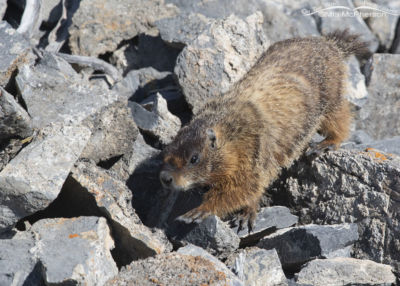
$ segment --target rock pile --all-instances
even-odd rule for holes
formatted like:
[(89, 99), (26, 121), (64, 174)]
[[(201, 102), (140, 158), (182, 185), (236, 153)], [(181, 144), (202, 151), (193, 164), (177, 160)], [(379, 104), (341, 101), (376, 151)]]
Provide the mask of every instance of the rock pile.
[[(381, 6), (378, 1), (338, 0), (333, 4), (347, 8), (333, 8), (324, 1), (226, 0), (196, 1), (176, 0), (24, 0), (0, 0), (0, 285), (396, 285), (400, 285), (400, 92), (400, 6), (396, 0), (386, 0)], [(299, 36), (317, 36), (333, 30), (347, 28), (369, 41), (373, 56), (367, 61), (349, 60), (349, 88), (347, 96), (354, 108), (355, 118), (351, 138), (337, 151), (328, 152), (315, 158), (302, 157), (283, 173), (266, 192), (252, 234), (238, 228), (233, 219), (222, 220), (214, 215), (199, 224), (185, 224), (174, 219), (200, 204), (203, 189), (180, 194), (164, 190), (159, 183), (160, 152), (208, 98), (221, 95), (243, 76), (273, 42)], [(382, 15), (363, 13), (361, 6), (381, 11)]]

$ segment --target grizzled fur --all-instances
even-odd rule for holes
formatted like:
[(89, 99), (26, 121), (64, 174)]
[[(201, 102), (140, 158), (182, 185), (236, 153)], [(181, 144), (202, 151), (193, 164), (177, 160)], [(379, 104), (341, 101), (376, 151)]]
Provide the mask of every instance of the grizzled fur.
[(346, 89), (347, 71), (344, 59), (353, 53), (362, 56), (368, 54), (367, 45), (346, 31), (332, 33), (324, 37), (297, 38), (281, 41), (271, 46), (242, 80), (237, 83), (227, 94), (206, 103), (189, 125), (181, 129), (175, 139), (164, 151), (164, 164), (160, 177), (165, 187), (177, 190), (187, 190), (196, 186), (209, 186), (210, 190), (205, 194), (201, 205), (185, 214), (180, 218), (188, 222), (201, 220), (210, 214), (215, 214), (222, 217), (242, 209), (241, 223), (248, 221), (251, 228), (261, 196), (265, 190), (278, 176), (282, 168), (290, 166), (294, 160), (298, 158), (308, 145), (313, 134), (317, 131), (326, 138), (315, 149), (337, 148), (348, 135), (351, 118), (348, 103), (343, 96)]

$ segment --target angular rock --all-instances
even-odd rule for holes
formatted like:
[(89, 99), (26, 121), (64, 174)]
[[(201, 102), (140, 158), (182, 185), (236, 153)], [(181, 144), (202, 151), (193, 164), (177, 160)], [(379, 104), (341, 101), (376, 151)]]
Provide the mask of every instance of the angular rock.
[(79, 122), (83, 120), (87, 117), (97, 112), (103, 107), (112, 103), (118, 99), (118, 95), (114, 92), (99, 87), (81, 78), (66, 61), (52, 54), (46, 53), (38, 65), (34, 66), (24, 65), (16, 78), (17, 86), (26, 104), (28, 111), (32, 118), (33, 127), (40, 128), (52, 122)]
[(30, 285), (41, 285), (42, 280), (41, 267), (36, 258), (33, 254), (35, 245), (34, 240), (30, 239), (0, 239), (0, 285), (13, 285), (17, 286)]
[(242, 285), (226, 267), (221, 271), (219, 264), (204, 257), (175, 253), (164, 254), (142, 260), (136, 261), (123, 268), (115, 278), (109, 280), (106, 285), (110, 286), (115, 285), (130, 285), (145, 286), (168, 285), (180, 286), (193, 285)]
[(168, 79), (173, 75), (169, 72), (160, 72), (155, 69), (151, 67), (147, 67), (141, 69), (129, 71), (122, 81), (118, 83), (113, 88), (118, 91), (123, 93), (130, 100), (139, 102), (148, 96), (150, 91), (153, 89), (160, 89), (165, 82), (172, 82), (172, 79)]
[(238, 276), (239, 279), (242, 280), (245, 285), (257, 286), (288, 285), (287, 280), (284, 273), (277, 253), (275, 249), (269, 250), (260, 249), (256, 247), (252, 247), (250, 248), (242, 249), (230, 255), (225, 262), (229, 269)]
[[(246, 228), (238, 232), (238, 236), (243, 240), (247, 242), (254, 241), (262, 237), (267, 233), (280, 229), (290, 227), (298, 222), (298, 217), (291, 214), (289, 209), (285, 207), (281, 206), (274, 206), (262, 208), (257, 214), (254, 227), (250, 235)], [(237, 234), (238, 225), (231, 229)]]
[(309, 225), (284, 229), (278, 231), (262, 239), (256, 246), (269, 250), (275, 248), (277, 251), (281, 262), (284, 268), (295, 268), (304, 263), (315, 258), (322, 257), (327, 257), (325, 258), (340, 256), (349, 258), (352, 245), (358, 238), (358, 229), (356, 224), (328, 225), (314, 225)]
[(305, 266), (297, 276), (296, 282), (300, 285), (308, 285), (321, 286), (330, 285), (334, 286), (347, 285), (380, 285), (385, 286), (394, 285), (396, 282), (396, 278), (392, 272), (392, 268), (388, 265), (381, 264), (368, 260), (361, 260), (352, 258), (348, 258), (336, 257), (338, 258), (326, 259), (317, 259), (310, 262)]
[(8, 138), (17, 136), (23, 138), (30, 136), (33, 132), (31, 125), (31, 121), (29, 116), (27, 112), (19, 105), (11, 94), (7, 93), (4, 89), (0, 87), (0, 141)]
[(0, 143), (0, 173), (8, 163), (8, 162), (16, 156), (23, 146), (23, 141), (16, 139), (11, 139), (11, 140), (4, 142)]
[(400, 247), (398, 243), (400, 220), (399, 210), (400, 194), (400, 157), (377, 152), (365, 152), (340, 150), (335, 152), (329, 152), (318, 157), (311, 161), (307, 160), (300, 160), (288, 170), (283, 172), (280, 181), (269, 189), (269, 194), (281, 204), (286, 204), (291, 206), (292, 211), (299, 215), (301, 224), (315, 223), (320, 224), (334, 224), (346, 222), (357, 222), (359, 229), (359, 238), (352, 249), (356, 258), (369, 259), (379, 263), (391, 264), (400, 274)]
[(361, 13), (361, 15), (367, 24), (372, 33), (376, 36), (379, 41), (381, 50), (387, 51), (391, 48), (393, 41), (395, 37), (398, 18), (400, 9), (400, 5), (398, 1), (383, 1), (381, 4), (377, 1), (356, 0), (353, 5), (357, 7), (362, 6), (366, 6), (373, 9), (375, 13), (371, 13), (371, 10), (359, 10)]
[(233, 15), (223, 20), (216, 21), (205, 31), (196, 38), (190, 45), (186, 46), (182, 52), (178, 57), (175, 69), (175, 73), (183, 90), (186, 100), (195, 112), (199, 109), (206, 99), (214, 96), (218, 96), (222, 93), (228, 91), (232, 84), (237, 81), (247, 72), (269, 44), (262, 28), (263, 17), (261, 13), (256, 13), (243, 20)]
[(0, 47), (0, 86), (4, 86), (8, 83), (14, 72), (18, 69), (23, 65), (29, 63), (33, 61), (34, 57), (33, 53), (31, 51), (30, 43), (21, 35), (14, 30), (8, 23), (4, 21), (0, 21), (0, 36), (1, 40)]
[(349, 60), (347, 66), (348, 64), (348, 73), (349, 81), (347, 91), (345, 95), (348, 101), (349, 101), (357, 107), (361, 108), (367, 99), (368, 94), (365, 82), (365, 76), (361, 73), (359, 63), (355, 56), (351, 56)]
[(396, 154), (396, 155), (400, 156), (400, 136), (396, 136), (396, 137), (385, 139), (379, 140), (364, 144), (361, 144), (353, 146), (353, 149), (364, 151), (367, 149), (369, 150), (371, 149), (375, 149), (375, 152), (380, 152), (392, 154)]
[(382, 139), (400, 135), (400, 122), (397, 117), (400, 111), (400, 68), (400, 55), (384, 54), (374, 54), (372, 60), (372, 71), (368, 88), (368, 98), (359, 113), (356, 123), (356, 127), (365, 131), (375, 139)]
[(174, 17), (162, 19), (156, 22), (157, 27), (160, 31), (160, 35), (163, 40), (171, 44), (179, 45), (192, 43), (191, 42), (195, 39), (212, 23), (212, 19), (207, 17), (202, 14), (196, 13), (182, 13)]
[(0, 19), (3, 19), (3, 17), (7, 7), (7, 0), (0, 0)]
[(159, 139), (162, 144), (166, 144), (170, 143), (177, 133), (181, 127), (181, 123), (178, 117), (169, 112), (166, 100), (159, 94), (157, 94), (153, 105), (150, 111), (146, 110), (145, 108), (138, 104), (134, 102), (129, 102), (129, 106), (131, 109), (133, 118), (138, 127), (143, 131)]
[(62, 218), (54, 219), (47, 219), (36, 222), (27, 232), (19, 233), (15, 238), (20, 238), (33, 237), (35, 242), (35, 248), (31, 249), (31, 256), (37, 259), (40, 263), (42, 271), (42, 278), (47, 285), (64, 285), (71, 282), (75, 285), (103, 285), (106, 281), (114, 276), (118, 273), (118, 269), (111, 255), (110, 251), (114, 246), (114, 242), (110, 235), (110, 231), (104, 218), (92, 217), (80, 217), (69, 219)]
[(146, 144), (142, 135), (139, 132), (135, 141), (131, 147), (131, 150), (127, 153), (117, 162), (110, 168), (121, 180), (126, 181), (134, 172), (139, 166), (143, 167), (148, 166), (149, 171), (153, 171), (158, 168), (158, 164), (152, 164), (155, 163), (149, 159), (156, 156), (160, 153), (160, 151)]
[(213, 264), (216, 270), (223, 273), (226, 280), (227, 285), (243, 285), (241, 281), (227, 268), (225, 264), (224, 264), (215, 257), (213, 256), (203, 249), (199, 247), (192, 245), (187, 245), (187, 246), (179, 248), (177, 252), (179, 254), (187, 255), (204, 258)]
[[(364, 41), (369, 42), (369, 50), (373, 53), (378, 49), (379, 43), (378, 39), (372, 33), (360, 15), (354, 13), (354, 6), (352, 0), (336, 0), (333, 6), (339, 6), (350, 8), (348, 9), (339, 8), (337, 9), (331, 9), (323, 10), (316, 14), (315, 14), (318, 19), (320, 23), (321, 34), (326, 34), (334, 31), (338, 29), (343, 30), (348, 28), (350, 32), (360, 35), (360, 39)], [(320, 1), (320, 5), (319, 8), (324, 9), (332, 7), (332, 3), (329, 3), (325, 1)]]
[(88, 163), (78, 162), (72, 170), (71, 176), (82, 188), (80, 192), (87, 192), (89, 196), (93, 199), (101, 215), (105, 216), (109, 220), (113, 233), (117, 248), (116, 249), (119, 263), (124, 265), (128, 264), (133, 260), (144, 258), (172, 250), (171, 245), (163, 232), (159, 230), (151, 230), (142, 224), (139, 218), (136, 214), (132, 206), (132, 193), (123, 182), (115, 179), (99, 168)]
[(17, 221), (23, 217), (31, 214), (48, 206), (58, 195), (64, 182), (74, 163), (80, 155), (90, 136), (90, 132), (87, 128), (80, 126), (60, 126), (58, 123), (47, 127), (40, 131), (32, 142), (19, 153), (0, 173), (0, 232), (10, 229)]
[(95, 161), (97, 163), (113, 158), (121, 156), (130, 152), (139, 132), (134, 122), (126, 101), (119, 101), (102, 108), (101, 110), (85, 119), (84, 123), (92, 132), (91, 138), (82, 153), (80, 158), (88, 158)]
[(72, 24), (69, 30), (70, 36), (69, 41), (69, 45), (73, 54), (92, 56), (97, 56), (104, 53), (115, 50), (120, 42), (130, 39), (141, 33), (151, 34), (156, 35), (157, 31), (154, 27), (154, 21), (175, 15), (177, 9), (172, 5), (165, 5), (163, 0), (139, 0), (131, 1), (123, 0), (115, 2), (111, 2), (102, 0), (82, 0), (80, 4), (79, 8), (72, 18)]
[(195, 224), (191, 227), (186, 226), (185, 223), (177, 222), (172, 231), (170, 228), (170, 235), (173, 235), (177, 239), (184, 243), (189, 243), (201, 247), (213, 255), (220, 257), (226, 257), (231, 252), (235, 250), (239, 247), (240, 240), (236, 233), (231, 230), (227, 223), (223, 222), (216, 216), (212, 215), (205, 219), (200, 224)]

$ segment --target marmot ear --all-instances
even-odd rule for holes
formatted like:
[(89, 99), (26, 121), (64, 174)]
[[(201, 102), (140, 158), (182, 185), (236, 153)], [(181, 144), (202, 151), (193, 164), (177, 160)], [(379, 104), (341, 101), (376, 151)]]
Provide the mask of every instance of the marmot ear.
[(206, 131), (207, 136), (210, 141), (210, 144), (211, 148), (215, 148), (217, 144), (217, 140), (216, 135), (213, 129), (212, 128), (208, 128)]

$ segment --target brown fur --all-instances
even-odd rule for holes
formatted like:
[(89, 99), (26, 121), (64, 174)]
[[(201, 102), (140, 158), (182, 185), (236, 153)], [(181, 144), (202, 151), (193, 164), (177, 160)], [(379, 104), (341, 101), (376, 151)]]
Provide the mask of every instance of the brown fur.
[[(362, 55), (366, 53), (366, 44), (359, 41), (357, 37), (345, 32), (336, 32), (321, 38), (297, 38), (278, 42), (271, 46), (244, 78), (222, 97), (216, 98), (206, 103), (189, 125), (183, 128), (172, 143), (164, 150), (163, 182), (170, 180), (171, 184), (164, 184), (173, 189), (186, 190), (196, 186), (207, 185), (211, 188), (205, 195), (201, 205), (183, 216), (186, 221), (200, 220), (212, 213), (222, 217), (241, 209), (246, 220), (253, 221), (258, 204), (264, 191), (278, 176), (282, 168), (289, 167), (301, 154), (307, 146), (313, 134), (318, 131), (325, 136), (325, 140), (317, 147), (321, 149), (332, 146), (336, 149), (348, 135), (351, 116), (347, 101), (343, 98), (347, 72), (344, 59), (352, 53)], [(189, 162), (197, 153), (200, 159), (193, 164)]]

